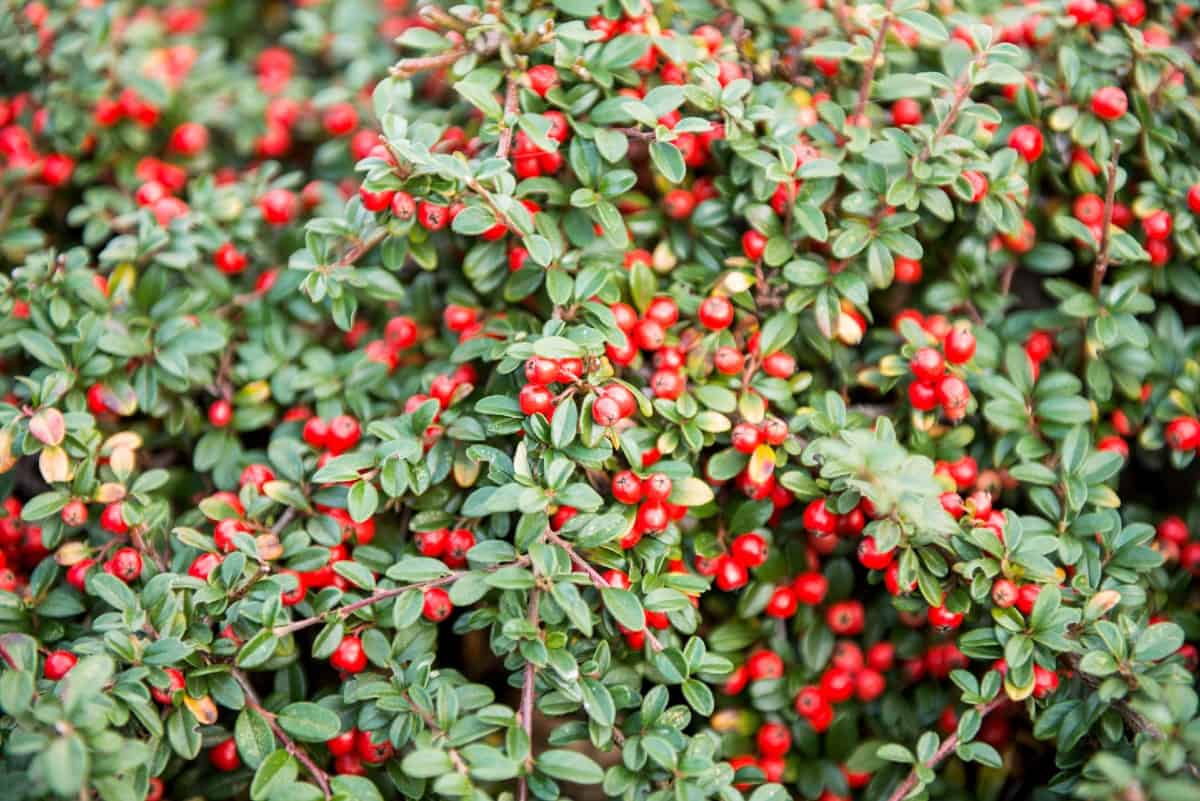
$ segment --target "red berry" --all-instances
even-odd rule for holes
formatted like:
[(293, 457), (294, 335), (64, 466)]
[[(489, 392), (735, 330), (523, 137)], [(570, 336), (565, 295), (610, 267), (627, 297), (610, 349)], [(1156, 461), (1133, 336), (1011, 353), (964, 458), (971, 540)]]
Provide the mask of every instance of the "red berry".
[(783, 756), (791, 749), (792, 737), (790, 732), (784, 724), (776, 722), (767, 722), (760, 727), (756, 735), (756, 743), (760, 754), (767, 756)]
[(207, 581), (212, 572), (218, 568), (222, 562), (222, 556), (211, 552), (202, 554), (196, 557), (188, 568), (188, 575), (202, 581)]
[(360, 730), (356, 734), (355, 748), (358, 756), (361, 760), (370, 764), (378, 764), (386, 761), (391, 758), (394, 753), (394, 748), (390, 741), (386, 739), (379, 743), (374, 740), (371, 732)]
[(1042, 132), (1033, 125), (1026, 124), (1017, 127), (1009, 134), (1008, 145), (1018, 152), (1020, 156), (1028, 162), (1036, 161), (1043, 152), (1044, 142)]
[(823, 602), (828, 590), (828, 581), (820, 572), (808, 572), (798, 576), (791, 586), (796, 594), (798, 602), (807, 606), (814, 606)]
[(1092, 95), (1091, 108), (1094, 114), (1105, 120), (1115, 120), (1123, 116), (1128, 111), (1128, 98), (1123, 90), (1115, 86), (1107, 86), (1099, 89)]
[(168, 145), (169, 149), (177, 153), (188, 156), (195, 155), (208, 147), (209, 137), (207, 129), (201, 124), (194, 122), (186, 122), (181, 124), (173, 131)]
[(278, 188), (267, 191), (258, 201), (258, 205), (265, 221), (272, 225), (283, 225), (291, 222), (299, 210), (299, 203), (295, 194), (285, 189)]
[(520, 391), (518, 397), (519, 403), (522, 413), (528, 416), (539, 414), (550, 416), (553, 410), (553, 395), (544, 385), (527, 384)]
[(642, 497), (642, 482), (632, 471), (624, 470), (616, 474), (612, 479), (611, 488), (614, 499), (623, 504), (630, 505), (638, 503)]
[(122, 581), (126, 583), (136, 580), (140, 577), (143, 569), (143, 561), (140, 553), (132, 547), (123, 547), (118, 549), (104, 566), (104, 570)]
[(963, 326), (956, 326), (947, 335), (943, 344), (946, 360), (953, 364), (962, 364), (968, 362), (974, 355), (976, 348), (976, 340), (971, 330)]
[(1001, 577), (996, 579), (992, 586), (991, 597), (996, 606), (1002, 608), (1009, 608), (1016, 604), (1019, 592), (1015, 583), (1005, 578)]
[(791, 618), (797, 611), (799, 603), (797, 595), (792, 588), (785, 586), (779, 586), (773, 591), (764, 610), (768, 616), (781, 619)]
[(735, 348), (728, 346), (723, 346), (718, 349), (714, 355), (714, 367), (721, 373), (725, 375), (734, 375), (740, 373), (744, 366), (744, 357), (742, 353)]
[(325, 447), (329, 433), (329, 427), (327, 422), (319, 417), (313, 416), (306, 421), (303, 429), (302, 436), (306, 443), (312, 447), (317, 449)]
[(1173, 450), (1180, 451), (1193, 450), (1200, 446), (1200, 421), (1192, 417), (1181, 416), (1174, 419), (1166, 426), (1164, 435), (1167, 446)]
[(232, 407), (228, 400), (220, 399), (211, 404), (208, 410), (208, 417), (209, 421), (214, 427), (221, 428), (226, 426), (231, 422), (233, 413)]
[(241, 765), (236, 742), (234, 738), (230, 737), (213, 747), (209, 753), (209, 760), (216, 769), (223, 772), (231, 772), (237, 770)]
[(330, 662), (335, 668), (350, 673), (359, 673), (367, 666), (367, 657), (360, 638), (356, 636), (344, 636), (330, 657)]
[(747, 672), (750, 680), (755, 681), (766, 679), (773, 679), (782, 678), (784, 671), (784, 663), (781, 657), (772, 651), (764, 650), (758, 650), (750, 655), (746, 663)]
[(826, 622), (834, 633), (840, 635), (855, 635), (861, 632), (865, 621), (865, 613), (861, 601), (847, 600), (836, 603), (829, 607), (826, 613)]
[(710, 296), (701, 303), (698, 312), (698, 320), (702, 325), (710, 330), (722, 330), (726, 328), (732, 323), (734, 316), (734, 309), (732, 304), (727, 298), (719, 296)]
[(768, 547), (762, 536), (756, 533), (751, 532), (737, 536), (730, 545), (730, 555), (733, 560), (744, 567), (750, 569), (758, 567), (766, 561), (768, 552)]
[(330, 740), (327, 740), (325, 744), (331, 755), (338, 757), (344, 756), (353, 753), (355, 749), (355, 741), (357, 733), (357, 728), (352, 728), (344, 732), (340, 733)]
[(867, 536), (860, 540), (857, 552), (860, 563), (869, 569), (883, 570), (893, 561), (894, 552), (890, 550), (882, 552), (877, 550), (874, 537)]
[(57, 650), (51, 652), (46, 656), (43, 671), (46, 678), (53, 681), (57, 681), (63, 678), (76, 664), (78, 660), (74, 654), (65, 650)]
[(361, 436), (361, 426), (354, 417), (347, 415), (340, 415), (330, 420), (328, 430), (326, 445), (333, 454), (340, 454), (354, 447), (358, 442)]
[(695, 196), (689, 189), (677, 188), (669, 191), (662, 200), (664, 212), (673, 219), (680, 220), (688, 219), (692, 214), (697, 204)]
[(986, 177), (981, 173), (971, 170), (965, 170), (963, 176), (971, 186), (972, 192), (969, 202), (978, 203), (987, 195), (989, 187), (989, 183)]
[(748, 259), (755, 261), (761, 258), (765, 250), (767, 239), (763, 234), (752, 229), (745, 232), (741, 240), (743, 252)]
[(900, 256), (896, 256), (893, 260), (894, 264), (894, 273), (896, 281), (903, 284), (916, 284), (921, 280), (923, 271), (921, 261)]
[(453, 608), (448, 593), (440, 587), (425, 589), (423, 599), (423, 616), (431, 622), (438, 623), (446, 619), (450, 614)]
[(749, 579), (748, 572), (745, 567), (737, 563), (734, 559), (727, 557), (719, 557), (716, 577), (716, 586), (723, 591), (732, 591), (745, 586)]
[(945, 360), (942, 354), (934, 348), (924, 347), (917, 350), (913, 355), (910, 366), (915, 377), (922, 382), (931, 382), (941, 377), (945, 370)]
[(731, 444), (740, 453), (750, 454), (762, 443), (762, 433), (758, 427), (751, 424), (742, 422), (735, 426), (731, 432)]
[(419, 201), (417, 208), (417, 219), (422, 228), (431, 231), (437, 231), (446, 227), (450, 219), (447, 207), (426, 201)]
[(530, 89), (539, 96), (545, 96), (550, 89), (558, 83), (558, 77), (557, 70), (551, 65), (539, 65), (531, 68), (527, 71), (527, 75)]
[(778, 351), (765, 357), (762, 363), (763, 371), (768, 375), (775, 378), (786, 379), (791, 377), (795, 372), (796, 365), (794, 357), (787, 353)]
[(1200, 214), (1200, 184), (1194, 184), (1187, 191), (1186, 200), (1189, 210), (1194, 214)]
[(807, 505), (803, 514), (804, 527), (811, 532), (825, 534), (834, 534), (836, 527), (836, 516), (828, 511), (824, 499), (816, 499)]
[(60, 515), (64, 524), (71, 527), (84, 525), (87, 521), (89, 516), (87, 505), (82, 501), (78, 499), (72, 499), (62, 509)]
[(1158, 210), (1149, 215), (1142, 220), (1142, 226), (1147, 238), (1154, 240), (1162, 240), (1170, 237), (1173, 227), (1173, 219), (1170, 213), (1164, 210)]

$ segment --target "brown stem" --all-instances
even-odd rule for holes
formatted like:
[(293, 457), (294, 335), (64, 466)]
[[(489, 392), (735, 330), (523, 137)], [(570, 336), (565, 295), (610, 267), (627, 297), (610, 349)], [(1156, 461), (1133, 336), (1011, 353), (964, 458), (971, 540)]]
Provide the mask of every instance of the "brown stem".
[(248, 705), (264, 718), (274, 734), (284, 745), (286, 751), (298, 760), (312, 777), (327, 799), (332, 798), (328, 774), (313, 761), (306, 751), (296, 744), (279, 725), (274, 714), (263, 707), (247, 676), (239, 669), (233, 668), (230, 673), (242, 689)]
[[(405, 692), (404, 697), (412, 711), (420, 717), (432, 734), (436, 737), (445, 736), (445, 732), (429, 712), (417, 704)], [(457, 749), (448, 746), (448, 754), (457, 771), (464, 775), (469, 775), (469, 769)]]
[(514, 125), (509, 125), (508, 118), (518, 113), (518, 84), (516, 78), (510, 74), (507, 80), (504, 114), (502, 122), (502, 130), (497, 151), (497, 157), (503, 159), (508, 158), (514, 135)]
[(401, 59), (390, 68), (390, 73), (393, 77), (406, 78), (423, 71), (434, 70), (450, 66), (469, 52), (466, 48), (455, 48), (436, 55)]
[(341, 267), (351, 266), (367, 253), (372, 250), (386, 239), (389, 233), (386, 227), (381, 227), (372, 232), (367, 238), (359, 242), (349, 249), (343, 257), (337, 262), (336, 266)]
[[(422, 590), (450, 584), (472, 571), (457, 571), (439, 578), (376, 591), (367, 597), (319, 615), (295, 621), (275, 628), (273, 632), (277, 638), (325, 621), (330, 615), (344, 619), (358, 610), (400, 595), (410, 590)], [(529, 563), (530, 557), (525, 555), (512, 562), (493, 566), (483, 572), (494, 572), (504, 567), (523, 566)]]
[(1107, 180), (1103, 219), (1103, 225), (1097, 258), (1093, 270), (1091, 290), (1094, 297), (1099, 298), (1101, 287), (1109, 264), (1110, 232), (1115, 203), (1116, 175), (1121, 145), (1120, 140), (1113, 140), (1112, 145), (1112, 151), (1109, 163), (1107, 167)]
[[(925, 767), (932, 769), (946, 759), (956, 748), (959, 740), (957, 732), (947, 737), (932, 757), (925, 763)], [(897, 787), (889, 797), (887, 801), (902, 801), (918, 782), (915, 769)], [(1006, 696), (1000, 695), (987, 704), (977, 708), (982, 718), (1007, 701)]]
[(270, 531), (274, 534), (278, 534), (295, 518), (295, 509), (288, 507), (271, 527)]
[[(1156, 740), (1163, 741), (1169, 739), (1166, 733), (1130, 706), (1126, 699), (1116, 699), (1109, 702), (1109, 706), (1116, 710), (1128, 727), (1136, 733), (1144, 733)], [(1070, 667), (1088, 687), (1094, 690), (1098, 687), (1100, 682), (1089, 675), (1079, 670), (1080, 658), (1074, 654), (1068, 654), (1065, 658)], [(1189, 762), (1183, 765), (1193, 778), (1200, 779), (1200, 766)]]
[[(596, 569), (589, 564), (575, 549), (573, 545), (552, 531), (547, 531), (546, 536), (547, 540), (554, 543), (565, 550), (573, 563), (587, 574), (596, 590), (604, 589), (610, 586)], [(655, 652), (663, 651), (663, 646), (647, 626), (644, 631), (647, 641)]]
[(864, 114), (869, 98), (871, 87), (881, 53), (888, 33), (892, 23), (892, 12), (893, 0), (887, 0), (885, 5), (886, 15), (883, 20), (873, 46), (873, 51), (865, 70), (859, 90), (858, 97), (853, 116), (858, 120)]
[[(528, 740), (531, 757), (533, 748), (533, 715), (535, 678), (536, 668), (532, 661), (527, 661), (524, 670), (520, 707), (520, 722)], [(535, 630), (539, 627), (540, 621), (539, 609), (540, 599), (540, 589), (535, 586), (531, 593), (530, 597), (528, 618)], [(531, 766), (527, 764), (525, 770), (519, 778), (518, 783), (518, 801), (527, 801), (528, 795), (528, 787), (527, 772)]]

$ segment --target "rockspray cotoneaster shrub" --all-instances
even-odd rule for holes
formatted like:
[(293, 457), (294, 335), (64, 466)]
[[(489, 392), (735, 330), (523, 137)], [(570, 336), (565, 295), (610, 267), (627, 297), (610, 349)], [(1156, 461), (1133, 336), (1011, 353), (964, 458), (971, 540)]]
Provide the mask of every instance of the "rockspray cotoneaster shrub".
[(1086, 799), (1192, 801), (1200, 797), (1200, 721), (1196, 691), (1200, 420), (1200, 110), (1193, 1), (483, 0), (456, 5), (388, 0), (7, 2), (0, 23), (0, 799), (250, 799), (257, 801), (420, 799), (721, 801)]

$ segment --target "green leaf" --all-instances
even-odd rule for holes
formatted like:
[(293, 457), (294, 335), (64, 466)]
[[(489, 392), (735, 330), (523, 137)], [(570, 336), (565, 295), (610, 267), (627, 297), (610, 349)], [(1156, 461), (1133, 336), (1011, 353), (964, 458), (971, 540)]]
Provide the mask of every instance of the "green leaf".
[(337, 714), (328, 708), (309, 702), (297, 702), (284, 707), (277, 716), (277, 721), (282, 729), (296, 739), (306, 742), (324, 742), (339, 734), (341, 724)]
[(1171, 622), (1161, 622), (1145, 628), (1137, 637), (1134, 647), (1134, 656), (1138, 659), (1148, 661), (1156, 661), (1164, 658), (1176, 652), (1184, 644), (1184, 633), (1180, 626)]
[(645, 626), (645, 614), (642, 606), (637, 596), (631, 591), (618, 588), (601, 588), (601, 596), (606, 609), (622, 626), (632, 631), (642, 631)]
[(275, 792), (288, 787), (297, 779), (299, 772), (299, 766), (295, 759), (284, 749), (279, 749), (270, 754), (261, 764), (256, 771), (250, 787), (250, 794), (252, 801), (264, 801)]
[(671, 183), (678, 184), (683, 180), (686, 174), (686, 167), (681, 153), (675, 145), (664, 142), (652, 142), (649, 149), (652, 162), (659, 172)]
[(558, 749), (543, 751), (537, 758), (535, 764), (539, 771), (553, 778), (580, 784), (596, 784), (603, 780), (603, 770), (588, 756), (573, 751)]

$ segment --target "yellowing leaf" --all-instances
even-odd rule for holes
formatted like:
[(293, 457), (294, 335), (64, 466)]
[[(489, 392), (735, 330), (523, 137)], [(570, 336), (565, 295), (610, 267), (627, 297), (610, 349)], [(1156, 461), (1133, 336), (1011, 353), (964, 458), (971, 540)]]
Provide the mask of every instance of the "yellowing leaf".
[(671, 503), (684, 506), (699, 506), (711, 502), (715, 496), (709, 484), (698, 478), (690, 477), (679, 481), (674, 482), (670, 498)]
[(1017, 687), (1012, 684), (1011, 679), (1011, 672), (1005, 677), (1004, 686), (1005, 692), (1012, 701), (1023, 701), (1031, 695), (1034, 689), (1035, 683), (1031, 673), (1030, 683), (1025, 687)]
[(201, 725), (211, 725), (215, 724), (218, 718), (218, 711), (214, 702), (210, 696), (206, 695), (201, 698), (194, 698), (184, 692), (183, 699), (185, 705)]
[(42, 450), (39, 459), (39, 468), (43, 479), (48, 483), (63, 482), (70, 478), (70, 467), (67, 454), (64, 449), (59, 446), (51, 446)]
[(29, 428), (31, 435), (44, 445), (56, 446), (61, 444), (65, 436), (66, 428), (65, 418), (58, 409), (52, 407), (41, 410), (30, 419)]
[(775, 452), (769, 445), (761, 444), (754, 450), (747, 467), (747, 473), (750, 480), (757, 485), (769, 480), (775, 469)]

